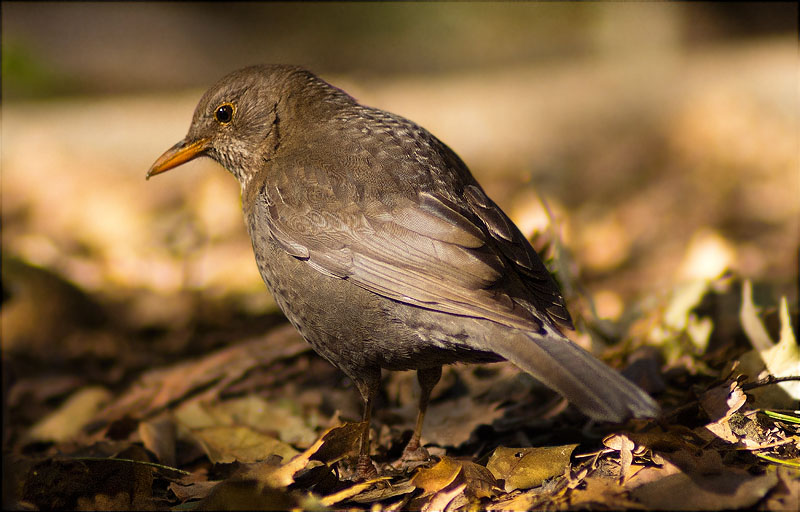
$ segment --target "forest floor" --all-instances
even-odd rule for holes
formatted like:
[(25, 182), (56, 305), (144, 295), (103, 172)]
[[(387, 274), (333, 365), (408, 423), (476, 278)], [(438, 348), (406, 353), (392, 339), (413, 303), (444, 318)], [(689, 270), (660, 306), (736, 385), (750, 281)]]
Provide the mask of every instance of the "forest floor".
[(379, 479), (362, 482), (352, 480), (361, 402), (349, 379), (314, 353), (280, 314), (260, 280), (242, 221), (236, 181), (211, 161), (197, 161), (146, 183), (143, 176), (154, 159), (183, 136), (200, 91), (160, 96), (85, 98), (3, 104), (3, 303), (3, 491), (5, 509), (274, 509), (445, 510), (610, 509), (796, 510), (800, 494), (800, 382), (800, 349), (797, 344), (797, 237), (800, 214), (796, 111), (796, 45), (761, 43), (730, 51), (711, 51), (682, 64), (680, 88), (663, 83), (660, 73), (622, 80), (613, 63), (582, 63), (430, 79), (421, 76), (359, 84), (346, 77), (325, 77), (365, 102), (406, 116), (427, 127), (460, 154), (486, 189), (530, 238), (562, 285), (577, 328), (572, 338), (650, 392), (664, 410), (661, 418), (617, 425), (594, 423), (508, 363), (449, 367), (435, 390), (422, 438), (431, 457), (417, 466), (393, 466), (414, 425), (417, 390), (413, 372), (385, 373), (371, 428)]

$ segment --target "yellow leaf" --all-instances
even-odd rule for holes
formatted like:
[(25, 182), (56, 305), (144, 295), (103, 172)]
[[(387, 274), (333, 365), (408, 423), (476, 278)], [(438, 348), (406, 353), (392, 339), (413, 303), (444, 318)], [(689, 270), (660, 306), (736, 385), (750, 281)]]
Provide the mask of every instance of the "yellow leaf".
[(100, 387), (89, 387), (80, 390), (71, 395), (58, 409), (40, 421), (32, 427), (28, 434), (29, 439), (33, 440), (62, 442), (74, 437), (110, 399), (111, 395), (108, 390)]
[(752, 285), (749, 279), (743, 282), (742, 295), (742, 304), (740, 310), (740, 320), (743, 329), (750, 340), (754, 348), (759, 351), (763, 351), (771, 348), (774, 344), (759, 317), (753, 302), (752, 293)]
[[(779, 342), (774, 346), (761, 353), (763, 361), (771, 375), (777, 377), (800, 376), (800, 349), (795, 338), (791, 324), (786, 297), (782, 297), (780, 308), (781, 329)], [(795, 400), (800, 400), (800, 381), (781, 382), (779, 386)]]
[(191, 435), (202, 447), (212, 462), (229, 463), (235, 461), (249, 463), (264, 460), (273, 455), (277, 455), (287, 460), (298, 454), (297, 450), (273, 437), (262, 434), (246, 426), (217, 426), (192, 430)]
[(538, 486), (546, 479), (561, 474), (570, 462), (570, 457), (577, 444), (560, 446), (531, 448), (514, 448), (498, 447), (490, 458), (487, 467), (497, 479), (505, 480), (505, 490), (509, 492), (516, 489), (526, 489)]
[(411, 481), (414, 486), (423, 490), (422, 497), (440, 491), (455, 481), (462, 469), (461, 463), (454, 459), (444, 456), (437, 464), (430, 468), (422, 468), (415, 474)]

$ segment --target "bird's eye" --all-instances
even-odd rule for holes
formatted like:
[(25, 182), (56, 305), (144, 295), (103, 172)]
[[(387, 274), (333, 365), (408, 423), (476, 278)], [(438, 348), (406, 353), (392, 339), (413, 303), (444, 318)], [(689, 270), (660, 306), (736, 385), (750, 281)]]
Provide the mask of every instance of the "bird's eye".
[(218, 122), (222, 124), (227, 124), (231, 122), (234, 114), (234, 108), (232, 104), (228, 103), (225, 103), (216, 108), (215, 117)]

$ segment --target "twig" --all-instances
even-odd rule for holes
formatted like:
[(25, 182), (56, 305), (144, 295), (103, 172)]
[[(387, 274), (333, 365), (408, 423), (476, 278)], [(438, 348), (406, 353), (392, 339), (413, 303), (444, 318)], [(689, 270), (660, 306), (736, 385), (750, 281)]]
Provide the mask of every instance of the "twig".
[(764, 379), (754, 382), (741, 385), (741, 390), (745, 391), (756, 388), (788, 381), (800, 381), (800, 376), (795, 376), (777, 377), (770, 375)]
[(125, 462), (153, 467), (174, 472), (185, 475), (191, 475), (191, 473), (187, 471), (172, 467), (147, 461), (142, 461), (130, 459), (116, 458), (92, 457), (77, 457), (73, 458), (69, 458), (66, 460), (93, 461), (107, 461), (105, 462), (114, 461)]
[(793, 436), (779, 441), (762, 445), (750, 447), (744, 446), (739, 446), (734, 448), (734, 450), (739, 451), (755, 451), (779, 446), (800, 440), (800, 437), (796, 436)]

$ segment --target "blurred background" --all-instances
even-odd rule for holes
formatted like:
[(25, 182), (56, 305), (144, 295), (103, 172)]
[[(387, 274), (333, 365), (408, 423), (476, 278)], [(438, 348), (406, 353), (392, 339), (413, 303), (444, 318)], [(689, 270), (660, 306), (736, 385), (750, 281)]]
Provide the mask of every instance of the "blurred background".
[[(541, 249), (560, 241), (559, 269), (571, 304), (591, 297), (601, 318), (617, 319), (636, 301), (694, 277), (712, 277), (728, 270), (762, 284), (774, 304), (784, 294), (796, 305), (800, 179), (798, 156), (797, 4), (790, 3), (156, 3), (2, 2), (2, 239), (3, 273), (2, 336), (4, 356), (14, 354), (17, 373), (51, 360), (50, 371), (79, 363), (113, 381), (136, 369), (165, 362), (189, 350), (200, 352), (264, 330), (281, 319), (258, 274), (241, 216), (236, 180), (204, 158), (145, 183), (145, 171), (162, 152), (183, 137), (201, 93), (225, 73), (255, 63), (301, 63), (365, 103), (403, 115), (426, 127), (460, 154), (486, 189)], [(122, 352), (129, 361), (118, 369)]]

